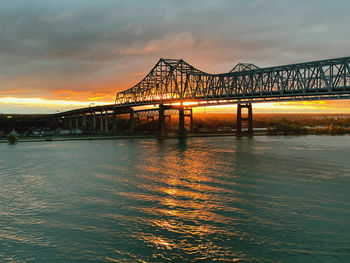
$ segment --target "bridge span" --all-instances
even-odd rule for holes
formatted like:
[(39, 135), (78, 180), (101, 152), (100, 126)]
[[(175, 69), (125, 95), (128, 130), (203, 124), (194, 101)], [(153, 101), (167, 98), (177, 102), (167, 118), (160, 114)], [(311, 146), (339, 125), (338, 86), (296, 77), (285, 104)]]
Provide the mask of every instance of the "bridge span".
[[(350, 57), (339, 58), (300, 63), (266, 68), (260, 68), (252, 64), (239, 63), (230, 72), (219, 74), (212, 74), (204, 72), (195, 68), (181, 59), (160, 59), (150, 72), (138, 83), (129, 89), (117, 93), (114, 104), (78, 109), (54, 114), (47, 116), (52, 126), (79, 127), (86, 131), (97, 132), (96, 121), (98, 119), (100, 126), (99, 132), (117, 132), (117, 116), (125, 114), (129, 115), (129, 132), (134, 133), (134, 121), (141, 115), (147, 115), (147, 119), (157, 117), (159, 125), (159, 136), (165, 136), (165, 118), (178, 111), (179, 122), (178, 137), (185, 137), (186, 133), (184, 117), (189, 116), (193, 128), (192, 108), (213, 105), (237, 104), (237, 134), (242, 134), (242, 125), (246, 124), (249, 135), (253, 130), (252, 122), (253, 118), (252, 103), (287, 101), (346, 99), (350, 99)], [(248, 118), (242, 118), (242, 108), (248, 108)]]

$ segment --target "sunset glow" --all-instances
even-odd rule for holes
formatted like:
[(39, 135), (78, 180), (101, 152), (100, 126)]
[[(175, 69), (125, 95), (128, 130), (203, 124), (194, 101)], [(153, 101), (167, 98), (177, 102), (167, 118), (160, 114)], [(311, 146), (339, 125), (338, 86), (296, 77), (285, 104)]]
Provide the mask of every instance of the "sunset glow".
[[(108, 104), (110, 104), (109, 102), (105, 102), (101, 101), (97, 102), (85, 101), (63, 100), (51, 100), (40, 98), (23, 98), (9, 97), (0, 98), (0, 105), (4, 108), (0, 108), (0, 113), (11, 113), (15, 112), (20, 113), (43, 113), (47, 112), (51, 113), (79, 108)], [(15, 109), (13, 110), (5, 110), (7, 109)]]
[[(231, 4), (205, 2), (199, 7), (188, 2), (186, 10), (177, 9), (172, 2), (159, 4), (159, 14), (165, 14), (159, 17), (155, 25), (148, 16), (154, 9), (144, 3), (139, 3), (146, 12), (138, 13), (130, 2), (115, 4), (111, 2), (97, 3), (91, 2), (83, 10), (79, 4), (54, 4), (40, 1), (35, 5), (26, 5), (26, 17), (19, 15), (24, 8), (18, 3), (12, 3), (1, 11), (1, 15), (6, 18), (2, 23), (3, 31), (0, 37), (0, 55), (2, 59), (0, 63), (0, 112), (19, 113), (48, 113), (87, 106), (113, 103), (116, 93), (134, 86), (148, 74), (160, 58), (182, 59), (202, 71), (215, 74), (229, 72), (237, 63), (252, 63), (260, 67), (276, 66), (320, 59), (348, 56), (348, 36), (343, 33), (348, 21), (346, 8), (339, 10), (334, 6), (310, 8), (319, 17), (324, 18), (317, 25), (304, 20), (311, 14), (300, 14), (300, 18), (297, 22), (294, 16), (280, 16), (284, 13), (293, 14), (300, 9), (290, 2), (282, 4), (276, 1), (267, 5), (264, 0), (254, 1), (238, 1), (236, 15), (232, 15)], [(255, 111), (270, 112), (350, 112), (345, 102), (306, 102), (254, 104)], [(221, 108), (216, 106), (206, 110), (221, 112), (231, 111), (233, 106), (225, 106)], [(329, 18), (332, 13), (338, 13), (336, 21)], [(201, 21), (200, 31), (193, 21)], [(308, 41), (301, 43), (299, 39), (313, 39)], [(94, 23), (89, 26), (92, 16)], [(203, 15), (208, 18), (203, 20)]]
[[(102, 105), (113, 104), (113, 101), (73, 100), (54, 99), (34, 98), (0, 97), (0, 113), (51, 113), (85, 107)], [(345, 100), (341, 100), (337, 101), (312, 101), (290, 102), (257, 103), (254, 104), (254, 111), (257, 113), (350, 113), (350, 104)], [(235, 113), (236, 105), (210, 106), (203, 106), (195, 102), (185, 102), (183, 106), (194, 106), (194, 112), (205, 113), (205, 112), (212, 113)], [(175, 103), (172, 105), (180, 105), (180, 103)]]

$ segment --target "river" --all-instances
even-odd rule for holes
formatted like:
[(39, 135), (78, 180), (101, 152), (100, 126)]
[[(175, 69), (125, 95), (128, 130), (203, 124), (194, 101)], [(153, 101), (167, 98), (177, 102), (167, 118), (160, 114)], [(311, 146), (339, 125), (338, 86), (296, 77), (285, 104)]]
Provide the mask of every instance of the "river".
[(236, 262), (347, 262), (350, 257), (350, 136), (258, 136), (251, 138), (221, 137), (159, 140), (147, 139), (30, 142), (11, 145), (0, 143), (0, 262)]

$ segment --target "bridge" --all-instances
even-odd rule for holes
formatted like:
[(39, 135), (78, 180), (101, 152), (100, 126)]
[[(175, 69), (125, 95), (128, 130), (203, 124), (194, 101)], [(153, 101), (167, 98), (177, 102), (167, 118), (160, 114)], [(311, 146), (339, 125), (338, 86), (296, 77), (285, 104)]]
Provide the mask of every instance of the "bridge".
[[(252, 122), (253, 118), (252, 109), (252, 103), (286, 101), (350, 99), (350, 57), (345, 57), (264, 68), (260, 68), (252, 64), (244, 63), (239, 63), (230, 72), (219, 74), (210, 74), (195, 68), (181, 59), (160, 59), (149, 73), (139, 83), (124, 91), (117, 93), (114, 104), (80, 109), (49, 115), (52, 126), (61, 124), (73, 128), (72, 120), (75, 119), (75, 127), (81, 127), (85, 130), (96, 131), (96, 118), (100, 123), (100, 132), (117, 132), (116, 115), (129, 114), (129, 131), (133, 134), (134, 126), (134, 119), (147, 112), (147, 116), (152, 118), (157, 117), (159, 125), (159, 136), (165, 136), (165, 118), (168, 112), (178, 112), (179, 120), (178, 137), (185, 137), (186, 133), (184, 117), (188, 116), (191, 120), (191, 127), (193, 127), (192, 108), (213, 105), (237, 104), (237, 134), (242, 134), (242, 124), (247, 125), (247, 131), (250, 135), (253, 129)], [(242, 119), (242, 108), (248, 108), (248, 117)]]

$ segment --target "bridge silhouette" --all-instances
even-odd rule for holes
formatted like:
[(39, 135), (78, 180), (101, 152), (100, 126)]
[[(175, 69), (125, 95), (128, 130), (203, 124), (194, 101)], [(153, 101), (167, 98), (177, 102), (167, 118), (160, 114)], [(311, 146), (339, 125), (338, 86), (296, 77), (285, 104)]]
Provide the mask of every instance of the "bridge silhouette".
[[(49, 116), (51, 126), (58, 126), (62, 124), (66, 127), (73, 128), (73, 119), (75, 119), (75, 128), (81, 128), (88, 131), (96, 132), (96, 120), (99, 119), (100, 125), (100, 132), (117, 132), (116, 117), (120, 114), (129, 114), (129, 130), (132, 134), (134, 130), (134, 120), (140, 115), (147, 113), (147, 118), (158, 117), (159, 129), (158, 136), (165, 136), (165, 118), (168, 112), (178, 112), (179, 120), (178, 137), (185, 137), (186, 133), (184, 117), (189, 116), (193, 128), (192, 108), (213, 105), (237, 104), (237, 134), (242, 134), (242, 125), (247, 125), (247, 133), (251, 135), (253, 128), (253, 122), (252, 103), (284, 101), (350, 99), (350, 57), (338, 58), (293, 64), (273, 67), (261, 68), (249, 63), (239, 63), (230, 71), (226, 73), (216, 74), (207, 73), (195, 68), (181, 59), (160, 59), (144, 79), (129, 89), (117, 93), (114, 104), (86, 108), (53, 114)], [(247, 118), (242, 118), (242, 108), (248, 108), (248, 114)]]

